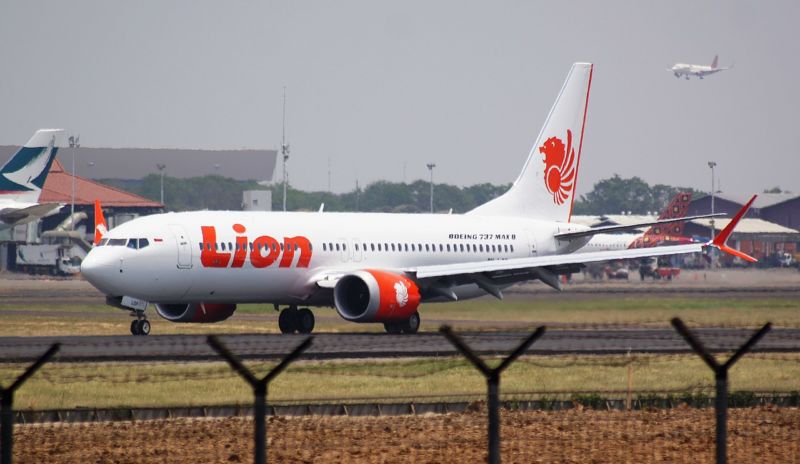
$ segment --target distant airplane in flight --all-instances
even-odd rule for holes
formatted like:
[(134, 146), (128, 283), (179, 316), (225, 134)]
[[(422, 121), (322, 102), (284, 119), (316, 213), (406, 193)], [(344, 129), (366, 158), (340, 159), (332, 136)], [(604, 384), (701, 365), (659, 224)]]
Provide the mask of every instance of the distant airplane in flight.
[(678, 78), (684, 76), (686, 80), (689, 80), (690, 76), (695, 76), (702, 80), (706, 76), (722, 71), (730, 69), (733, 67), (718, 67), (718, 55), (715, 56), (710, 66), (678, 63), (667, 70), (670, 71)]

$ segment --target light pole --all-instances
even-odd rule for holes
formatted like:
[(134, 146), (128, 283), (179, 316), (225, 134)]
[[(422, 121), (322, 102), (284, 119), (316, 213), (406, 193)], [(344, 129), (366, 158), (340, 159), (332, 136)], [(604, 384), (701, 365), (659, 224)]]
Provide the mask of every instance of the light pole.
[[(715, 168), (717, 163), (713, 161), (709, 161), (708, 165), (711, 170), (711, 214), (713, 215), (715, 211)], [(715, 222), (713, 216), (710, 221), (711, 225), (711, 239), (713, 240), (715, 237)]]
[(165, 164), (157, 163), (157, 169), (159, 170), (160, 174), (160, 202), (163, 207), (164, 203), (164, 170), (167, 166)]
[(287, 180), (288, 182), (286, 164), (288, 160), (290, 149), (289, 144), (286, 143), (285, 138), (285, 129), (286, 97), (286, 87), (283, 88), (283, 96), (282, 137), (281, 150), (283, 162), (283, 211), (286, 212), (287, 190)]
[(75, 227), (74, 220), (73, 220), (75, 209), (75, 201), (76, 191), (75, 176), (76, 174), (75, 169), (76, 149), (80, 147), (79, 135), (77, 136), (70, 136), (68, 139), (72, 154), (71, 185), (71, 230), (74, 231)]
[(430, 172), (430, 212), (433, 213), (434, 211), (434, 191), (433, 174), (433, 170), (436, 166), (436, 164), (432, 163), (428, 163), (427, 166)]

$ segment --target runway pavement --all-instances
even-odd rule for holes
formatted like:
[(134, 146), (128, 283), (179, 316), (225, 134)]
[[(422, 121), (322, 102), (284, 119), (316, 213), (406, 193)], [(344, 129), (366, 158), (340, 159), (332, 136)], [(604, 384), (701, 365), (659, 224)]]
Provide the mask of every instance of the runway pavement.
[[(182, 361), (219, 359), (206, 342), (204, 335), (155, 335), (140, 337), (126, 336), (0, 337), (0, 362), (31, 361), (57, 341), (63, 346), (54, 361)], [(539, 355), (574, 354), (594, 355), (631, 353), (690, 353), (688, 346), (676, 332), (670, 329), (638, 328), (632, 329), (550, 330), (529, 349), (527, 353)], [(329, 359), (450, 356), (457, 352), (439, 332), (428, 332), (412, 335), (393, 335), (374, 333), (313, 333), (314, 342), (303, 358), (310, 359)], [(307, 336), (301, 335), (255, 334), (219, 335), (232, 352), (244, 358), (255, 359), (274, 359), (288, 353)], [(529, 334), (524, 332), (469, 332), (461, 334), (464, 340), (482, 355), (507, 354)], [(735, 328), (704, 328), (695, 330), (701, 341), (714, 351), (731, 351), (744, 343), (754, 331)], [(759, 342), (753, 351), (768, 352), (800, 352), (800, 329), (774, 329)]]

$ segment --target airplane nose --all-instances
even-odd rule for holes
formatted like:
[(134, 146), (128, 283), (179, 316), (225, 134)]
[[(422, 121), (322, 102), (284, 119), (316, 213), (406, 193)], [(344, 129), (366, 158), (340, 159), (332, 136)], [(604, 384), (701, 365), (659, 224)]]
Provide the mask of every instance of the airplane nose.
[(93, 249), (87, 255), (81, 263), (81, 273), (85, 279), (97, 288), (107, 294), (112, 293), (111, 280), (115, 277), (114, 270), (115, 259), (107, 253), (103, 253), (104, 250)]

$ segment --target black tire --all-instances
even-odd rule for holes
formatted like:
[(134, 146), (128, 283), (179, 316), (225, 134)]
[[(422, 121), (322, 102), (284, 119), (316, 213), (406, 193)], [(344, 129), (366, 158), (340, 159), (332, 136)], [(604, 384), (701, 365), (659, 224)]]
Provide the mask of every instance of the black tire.
[(139, 320), (135, 319), (131, 321), (130, 330), (131, 334), (135, 336), (140, 334), (139, 333)]
[(151, 325), (149, 321), (145, 319), (140, 321), (139, 322), (139, 326), (138, 330), (140, 335), (146, 336), (150, 334)]
[(399, 323), (395, 322), (385, 322), (384, 325), (385, 331), (389, 334), (401, 334), (402, 332), (402, 328)]
[(406, 334), (414, 334), (418, 332), (421, 322), (420, 316), (418, 312), (414, 312), (406, 321), (403, 322), (402, 327), (402, 332)]
[(280, 313), (278, 322), (281, 333), (286, 334), (291, 334), (295, 332), (296, 328), (296, 315), (297, 311), (291, 308), (284, 308)]
[(295, 320), (296, 326), (297, 331), (302, 334), (308, 334), (312, 332), (315, 326), (315, 318), (313, 313), (310, 309), (306, 308), (302, 308), (297, 311), (295, 316)]

